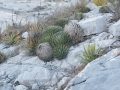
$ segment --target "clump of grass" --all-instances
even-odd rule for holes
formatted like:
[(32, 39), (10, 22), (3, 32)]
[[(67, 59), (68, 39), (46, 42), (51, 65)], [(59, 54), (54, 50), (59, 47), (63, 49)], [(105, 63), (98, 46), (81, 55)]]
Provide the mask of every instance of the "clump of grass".
[(95, 45), (96, 44), (90, 44), (88, 45), (85, 47), (84, 46), (84, 51), (83, 51), (81, 56), (80, 57), (82, 63), (87, 64), (90, 62), (103, 55), (102, 49), (103, 51), (102, 46), (98, 47), (98, 50)]
[(84, 18), (84, 14), (80, 12), (79, 12), (75, 14), (75, 19), (80, 20)]
[(32, 10), (37, 11), (42, 10), (46, 8), (42, 6), (38, 6), (36, 7)]
[(34, 24), (36, 25), (32, 25), (29, 29), (31, 30), (29, 30), (29, 34), (26, 42), (26, 46), (27, 50), (28, 50), (27, 55), (36, 55), (36, 49), (39, 44), (40, 38), (41, 38), (42, 28), (41, 29), (38, 25), (37, 27), (38, 24)]
[(21, 39), (21, 34), (17, 31), (10, 31), (12, 32), (7, 32), (7, 33), (2, 35), (2, 42), (6, 43), (5, 44), (10, 46), (11, 45), (15, 45), (19, 43), (20, 43)]
[(106, 5), (108, 2), (108, 0), (93, 0), (94, 4), (96, 4), (98, 6)]

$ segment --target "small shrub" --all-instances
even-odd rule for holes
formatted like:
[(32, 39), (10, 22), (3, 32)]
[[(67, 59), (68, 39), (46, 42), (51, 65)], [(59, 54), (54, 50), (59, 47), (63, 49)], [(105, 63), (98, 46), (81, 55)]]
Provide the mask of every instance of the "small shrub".
[(69, 34), (63, 31), (61, 31), (56, 33), (55, 33), (52, 38), (53, 45), (62, 45), (60, 44), (64, 45), (62, 44), (69, 45), (71, 40)]
[(75, 19), (80, 20), (84, 18), (84, 17), (83, 13), (79, 12), (75, 14)]
[(99, 10), (100, 13), (109, 13), (111, 11), (109, 7), (107, 6), (102, 6)]
[(77, 3), (74, 5), (73, 6), (74, 11), (77, 12), (81, 12), (85, 13), (90, 11), (91, 10), (87, 7), (86, 6), (88, 3), (89, 2), (85, 0), (81, 0), (81, 1)]
[(38, 6), (36, 7), (32, 10), (37, 11), (42, 10), (46, 8), (42, 6)]
[(90, 8), (86, 7), (82, 7), (80, 11), (83, 13), (86, 13), (90, 11)]
[(21, 34), (20, 33), (16, 31), (11, 31), (13, 32), (7, 33), (7, 34), (2, 36), (2, 41), (7, 45), (14, 45), (19, 43), (21, 39)]
[(96, 4), (98, 6), (106, 5), (108, 2), (108, 0), (93, 0), (94, 4)]
[(0, 53), (0, 63), (4, 62), (7, 58), (6, 57), (1, 51)]
[(28, 34), (29, 34), (26, 42), (26, 47), (28, 50), (27, 54), (30, 55), (36, 55), (36, 49), (40, 42), (39, 42), (41, 37), (42, 29), (43, 28), (39, 28), (39, 27), (35, 25), (35, 26), (30, 27), (30, 30)]
[(87, 64), (90, 62), (103, 55), (102, 52), (102, 46), (100, 46), (97, 50), (95, 44), (89, 44), (88, 46), (84, 47), (84, 51), (83, 52), (81, 57), (80, 55), (81, 61), (82, 63)]
[(111, 11), (108, 11), (113, 14), (113, 21), (118, 21), (120, 18), (120, 0), (109, 0), (110, 4), (109, 7)]
[(68, 53), (69, 49), (66, 45), (58, 45), (54, 47), (54, 52), (53, 50), (54, 56), (55, 58), (59, 60), (66, 58)]
[(63, 18), (59, 19), (55, 21), (55, 25), (57, 25), (63, 28), (64, 28), (65, 24), (68, 24), (69, 20), (65, 19), (66, 18)]
[(58, 7), (55, 8), (54, 12), (51, 13), (53, 14), (46, 16), (48, 17), (42, 18), (40, 18), (40, 22), (41, 22), (44, 29), (49, 26), (50, 26), (54, 25), (56, 20), (58, 20), (62, 18), (65, 18), (69, 20), (74, 20), (76, 18), (75, 15), (76, 13), (81, 12), (81, 10), (80, 12), (81, 8), (86, 6), (89, 2), (88, 0), (79, 0), (78, 3), (69, 5), (68, 6)]

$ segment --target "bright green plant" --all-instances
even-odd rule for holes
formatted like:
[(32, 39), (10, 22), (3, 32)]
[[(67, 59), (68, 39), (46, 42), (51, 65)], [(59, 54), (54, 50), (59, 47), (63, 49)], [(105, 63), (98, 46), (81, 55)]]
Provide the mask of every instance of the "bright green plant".
[(32, 10), (37, 11), (42, 10), (46, 8), (42, 6), (38, 6), (36, 7)]
[(52, 38), (53, 45), (69, 45), (71, 40), (69, 34), (63, 31), (62, 31), (55, 33)]
[(64, 31), (63, 30), (61, 27), (57, 26), (48, 26), (43, 32), (43, 36), (47, 36), (50, 35), (50, 36), (55, 34), (56, 33), (60, 31)]
[(84, 17), (83, 13), (79, 12), (75, 14), (75, 19), (80, 20), (84, 18)]
[(59, 19), (55, 21), (55, 25), (59, 26), (63, 28), (64, 28), (65, 25), (68, 24), (69, 20), (64, 18), (60, 18), (62, 19)]
[(58, 45), (54, 47), (54, 51), (53, 54), (54, 52), (54, 57), (59, 60), (66, 58), (69, 50), (68, 46), (64, 45)]
[(95, 44), (90, 44), (88, 45), (85, 47), (84, 46), (84, 51), (83, 52), (81, 57), (80, 55), (81, 61), (82, 63), (87, 64), (90, 62), (103, 55), (102, 50), (103, 50), (101, 45), (97, 50)]
[(21, 37), (20, 33), (16, 32), (12, 32), (10, 33), (9, 33), (5, 35), (2, 36), (2, 38), (3, 42), (7, 45), (14, 45), (20, 42), (21, 38)]
[(90, 8), (86, 7), (82, 7), (80, 11), (83, 13), (86, 13), (90, 11)]
[(7, 58), (6, 57), (1, 51), (0, 53), (0, 63), (4, 62)]

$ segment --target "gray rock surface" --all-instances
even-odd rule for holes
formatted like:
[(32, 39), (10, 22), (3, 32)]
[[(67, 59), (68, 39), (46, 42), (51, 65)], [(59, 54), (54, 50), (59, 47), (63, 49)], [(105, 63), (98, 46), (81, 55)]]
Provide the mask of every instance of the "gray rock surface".
[(118, 83), (120, 83), (119, 77), (120, 71), (120, 48), (116, 48), (118, 49), (115, 49), (109, 52), (103, 56), (93, 61), (87, 65), (83, 71), (78, 74), (75, 78), (70, 81), (66, 89), (64, 90), (119, 90), (120, 87)]

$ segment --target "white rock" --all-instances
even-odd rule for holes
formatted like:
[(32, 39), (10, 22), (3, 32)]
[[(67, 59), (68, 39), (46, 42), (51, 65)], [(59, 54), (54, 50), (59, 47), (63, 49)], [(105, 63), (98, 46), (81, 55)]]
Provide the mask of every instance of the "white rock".
[(84, 20), (80, 21), (79, 24), (83, 29), (84, 35), (88, 35), (100, 33), (106, 30), (107, 28), (107, 22), (105, 17), (103, 16), (96, 16), (98, 17), (91, 18)]
[(58, 83), (58, 87), (60, 87), (65, 84), (67, 84), (67, 82), (71, 79), (69, 77), (66, 77), (62, 78), (62, 80)]
[[(120, 73), (120, 56), (117, 56), (119, 52), (120, 54), (120, 48), (116, 49), (115, 49), (109, 52), (105, 55), (93, 61), (87, 65), (83, 71), (78, 74), (75, 78), (70, 81), (68, 85), (65, 90), (81, 90), (79, 89), (84, 90), (119, 90), (120, 86), (118, 83), (120, 83), (119, 77)], [(71, 86), (72, 84), (74, 86)], [(69, 87), (70, 85), (70, 88), (67, 87)]]
[(39, 88), (38, 84), (33, 84), (32, 86), (32, 90), (39, 90)]
[(0, 86), (0, 90), (14, 90), (12, 86), (11, 85), (11, 84), (4, 83), (2, 84), (4, 85)]
[(31, 71), (31, 69), (26, 71), (18, 76), (15, 81), (17, 81), (21, 84), (27, 86), (31, 86), (31, 88), (33, 84), (38, 83), (45, 82), (49, 81), (50, 77), (50, 73), (49, 72), (46, 68), (40, 67), (34, 67)]
[(15, 87), (15, 90), (28, 90), (28, 88), (23, 85), (19, 85)]
[(92, 39), (94, 39), (97, 43), (97, 41), (106, 40), (107, 40), (114, 37), (110, 37), (113, 36), (109, 33), (103, 32), (104, 33), (100, 33), (99, 35), (94, 37), (93, 35)]
[(36, 65), (43, 66), (44, 64), (45, 63), (36, 56), (31, 56), (33, 57), (23, 55), (21, 54), (18, 55), (14, 57), (9, 58), (7, 61), (8, 64), (18, 64), (31, 65)]
[(120, 20), (118, 21), (114, 24), (109, 27), (109, 31), (112, 35), (113, 33), (113, 36), (120, 36)]
[(94, 3), (90, 3), (85, 6), (91, 9), (90, 10), (98, 9), (98, 8)]
[(22, 38), (27, 39), (28, 37), (28, 32), (24, 32), (22, 35)]
[(8, 48), (3, 44), (0, 44), (0, 52), (4, 53), (8, 58), (9, 56), (9, 58), (14, 56), (18, 54), (19, 54), (19, 46), (12, 46)]

